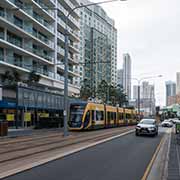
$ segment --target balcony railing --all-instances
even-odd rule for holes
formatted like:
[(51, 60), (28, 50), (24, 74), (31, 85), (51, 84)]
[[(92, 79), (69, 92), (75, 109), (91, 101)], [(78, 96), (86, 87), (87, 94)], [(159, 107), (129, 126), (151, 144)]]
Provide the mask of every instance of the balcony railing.
[(19, 67), (32, 71), (33, 70), (32, 65), (24, 63), (23, 60), (20, 60), (10, 56), (7, 56), (6, 59), (7, 64), (8, 63), (16, 66)]
[(46, 38), (45, 38), (41, 35), (38, 33), (35, 34), (32, 30), (32, 26), (27, 26), (23, 25), (22, 27), (22, 25), (18, 23), (18, 25), (14, 20), (14, 18), (5, 14), (6, 13), (2, 14), (0, 12), (0, 16), (4, 18), (18, 27), (22, 29), (26, 32), (34, 36), (38, 39), (46, 44), (52, 48), (54, 47), (54, 43), (50, 40)]
[(19, 3), (17, 3), (13, 0), (9, 0), (22, 10), (29, 15), (35, 19), (44, 26), (44, 27), (52, 32), (54, 32), (54, 30), (53, 26), (48, 23), (42, 18), (40, 16), (36, 16), (33, 12), (33, 8), (32, 5), (29, 5), (25, 7), (24, 8), (23, 4)]
[(15, 57), (7, 56), (6, 61), (8, 63), (24, 69), (26, 69), (30, 71), (34, 71), (38, 73), (52, 78), (54, 77), (54, 73), (48, 70), (49, 71), (42, 69), (44, 68), (36, 68), (32, 66), (34, 65), (25, 63), (24, 62), (23, 60), (16, 59)]
[(33, 0), (40, 6), (42, 6), (40, 7), (44, 10), (49, 14), (54, 17), (54, 13), (53, 10), (50, 9), (47, 5), (42, 2), (42, 0)]
[(37, 55), (51, 62), (52, 62), (54, 58), (52, 56), (42, 53), (40, 49), (28, 48), (28, 50)]

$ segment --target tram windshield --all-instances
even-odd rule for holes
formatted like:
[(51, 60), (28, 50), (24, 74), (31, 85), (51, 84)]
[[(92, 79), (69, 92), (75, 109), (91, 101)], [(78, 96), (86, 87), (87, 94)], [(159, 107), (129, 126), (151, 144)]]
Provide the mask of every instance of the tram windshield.
[(80, 126), (82, 121), (83, 113), (84, 113), (85, 105), (71, 105), (70, 110), (70, 120), (69, 122), (71, 126)]

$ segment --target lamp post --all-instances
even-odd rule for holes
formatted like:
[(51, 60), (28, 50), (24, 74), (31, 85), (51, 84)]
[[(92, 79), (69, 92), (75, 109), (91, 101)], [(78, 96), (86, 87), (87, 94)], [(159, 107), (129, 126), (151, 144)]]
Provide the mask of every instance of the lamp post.
[(75, 7), (70, 11), (68, 13), (65, 17), (65, 35), (64, 33), (65, 39), (65, 50), (64, 67), (65, 65), (64, 72), (64, 79), (65, 77), (64, 86), (64, 113), (63, 111), (64, 117), (64, 136), (67, 136), (68, 134), (67, 124), (68, 112), (68, 42), (69, 38), (68, 27), (68, 19), (71, 14), (77, 9), (78, 9), (91, 6), (96, 5), (108, 3), (118, 1), (127, 1), (125, 0), (106, 0), (108, 1), (104, 1), (96, 3), (92, 3), (84, 5), (77, 6)]
[(161, 75), (157, 75), (159, 76), (151, 76), (140, 78), (141, 79), (136, 78), (132, 78), (132, 79), (137, 81), (138, 83), (138, 113), (140, 116), (140, 85), (142, 80), (150, 79), (159, 78), (163, 76)]

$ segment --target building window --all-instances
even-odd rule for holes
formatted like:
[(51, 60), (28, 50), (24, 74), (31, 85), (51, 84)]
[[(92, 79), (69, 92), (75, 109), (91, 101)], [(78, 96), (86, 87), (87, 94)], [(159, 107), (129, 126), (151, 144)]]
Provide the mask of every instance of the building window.
[(20, 47), (22, 47), (22, 38), (12, 33), (11, 34), (8, 30), (7, 35), (7, 41), (11, 43)]
[(23, 6), (23, 2), (19, 0), (15, 0), (14, 2), (16, 6), (20, 7), (22, 10)]
[(15, 53), (14, 54), (14, 65), (21, 67), (22, 67), (22, 56)]
[(0, 48), (0, 61), (3, 61), (4, 59), (4, 49), (2, 48)]
[(4, 39), (4, 29), (0, 27), (0, 39)]
[(14, 24), (19, 27), (22, 28), (23, 28), (23, 23), (22, 19), (21, 19), (16, 16), (14, 16)]
[(3, 17), (5, 16), (4, 9), (5, 8), (0, 7), (0, 16)]

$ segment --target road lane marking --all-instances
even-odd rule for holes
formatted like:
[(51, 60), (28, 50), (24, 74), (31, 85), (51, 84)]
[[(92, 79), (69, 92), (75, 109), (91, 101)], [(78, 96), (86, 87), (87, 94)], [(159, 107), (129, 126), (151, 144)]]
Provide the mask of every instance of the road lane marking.
[(87, 145), (77, 148), (74, 149), (63, 153), (61, 153), (55, 156), (38, 161), (33, 163), (29, 163), (28, 165), (11, 170), (5, 172), (0, 174), (0, 179), (3, 178), (11, 176), (33, 168), (47, 163), (49, 162), (63, 158), (66, 156), (68, 156), (81, 151), (92, 147), (112, 140), (129, 134), (135, 132), (134, 128), (133, 130), (128, 131), (115, 136), (110, 137), (102, 140), (96, 141), (98, 142), (91, 143)]
[[(154, 153), (152, 158), (149, 164), (148, 163), (148, 167), (147, 167), (145, 172), (142, 178), (140, 179), (143, 180), (147, 180), (148, 176), (150, 172), (154, 162), (160, 150), (161, 146), (164, 141), (165, 137), (164, 139), (164, 136), (163, 136), (157, 148), (156, 149), (155, 153)], [(168, 131), (169, 130), (165, 131), (168, 132)]]

